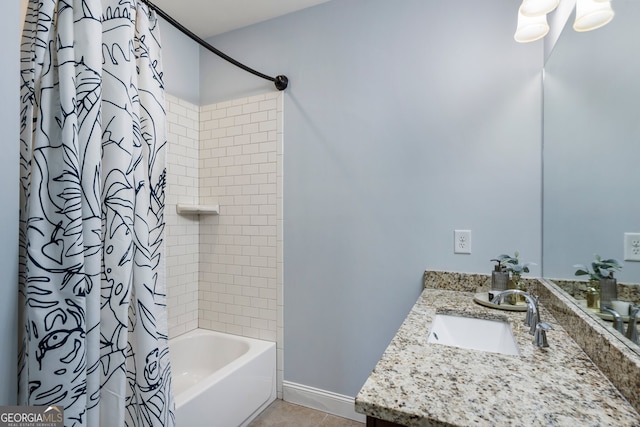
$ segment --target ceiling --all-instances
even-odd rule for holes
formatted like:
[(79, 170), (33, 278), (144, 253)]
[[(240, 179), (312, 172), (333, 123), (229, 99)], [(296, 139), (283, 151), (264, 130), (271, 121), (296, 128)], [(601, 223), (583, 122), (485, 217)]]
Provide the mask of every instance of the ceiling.
[(206, 38), (232, 30), (243, 27), (323, 3), (330, 0), (179, 0), (150, 0), (154, 4), (187, 28), (202, 38)]

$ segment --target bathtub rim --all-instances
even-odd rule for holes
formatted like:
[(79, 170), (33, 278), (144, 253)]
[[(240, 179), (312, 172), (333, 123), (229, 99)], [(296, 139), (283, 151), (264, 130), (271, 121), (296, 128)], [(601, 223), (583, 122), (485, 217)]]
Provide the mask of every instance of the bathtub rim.
[[(178, 394), (174, 394), (174, 399), (176, 410), (184, 404), (204, 393), (212, 385), (235, 372), (238, 367), (243, 365), (248, 361), (276, 347), (276, 343), (274, 342), (222, 332), (200, 328), (197, 328), (169, 339), (169, 354), (171, 354), (171, 345), (180, 345), (180, 342), (203, 336), (215, 336), (248, 343), (250, 348), (243, 354), (229, 363), (205, 378), (192, 387)], [(274, 376), (276, 367), (274, 365)]]

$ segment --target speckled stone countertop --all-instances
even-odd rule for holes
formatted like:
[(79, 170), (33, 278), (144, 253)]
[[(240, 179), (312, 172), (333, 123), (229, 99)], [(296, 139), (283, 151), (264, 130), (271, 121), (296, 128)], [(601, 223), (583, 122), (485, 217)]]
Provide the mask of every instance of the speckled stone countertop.
[[(525, 314), (486, 308), (473, 302), (474, 291), (484, 286), (480, 283), (462, 291), (455, 286), (446, 286), (457, 290), (425, 288), (421, 295), (357, 396), (355, 402), (356, 412), (407, 426), (484, 426), (640, 426), (640, 416), (545, 308), (541, 307), (541, 319), (552, 325), (555, 330), (548, 332), (549, 349), (536, 348), (531, 342), (532, 337), (523, 322)], [(426, 343), (432, 320), (437, 313), (454, 314), (508, 321), (511, 325), (521, 356), (511, 356)]]

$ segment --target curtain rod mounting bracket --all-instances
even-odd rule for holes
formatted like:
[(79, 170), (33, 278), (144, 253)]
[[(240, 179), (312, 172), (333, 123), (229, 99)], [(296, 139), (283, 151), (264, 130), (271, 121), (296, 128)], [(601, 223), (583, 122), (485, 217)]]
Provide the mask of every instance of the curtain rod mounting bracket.
[(288, 86), (288, 78), (284, 75), (279, 75), (277, 76), (276, 76), (274, 81), (275, 85), (276, 88), (280, 91), (281, 91), (285, 90)]

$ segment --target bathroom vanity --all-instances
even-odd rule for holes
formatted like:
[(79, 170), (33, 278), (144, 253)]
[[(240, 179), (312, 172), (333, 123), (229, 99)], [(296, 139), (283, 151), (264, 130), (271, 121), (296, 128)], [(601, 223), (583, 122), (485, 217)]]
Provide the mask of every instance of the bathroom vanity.
[[(640, 426), (640, 416), (634, 407), (594, 363), (551, 313), (563, 309), (556, 300), (546, 294), (547, 289), (542, 282), (530, 280), (534, 285), (531, 293), (541, 296), (540, 304), (541, 320), (551, 325), (554, 329), (548, 332), (549, 348), (533, 346), (528, 326), (523, 323), (526, 313), (497, 310), (476, 304), (473, 300), (475, 292), (488, 289), (488, 276), (451, 273), (426, 272), (424, 290), (356, 398), (356, 411), (367, 416), (367, 426), (386, 427), (390, 426), (479, 425), (503, 426), (524, 425), (591, 425)], [(436, 314), (447, 314), (484, 319), (502, 320), (510, 324), (520, 355), (516, 356), (468, 349), (426, 342)], [(553, 306), (553, 310), (547, 309), (545, 299)], [(631, 383), (637, 384), (637, 376)]]

